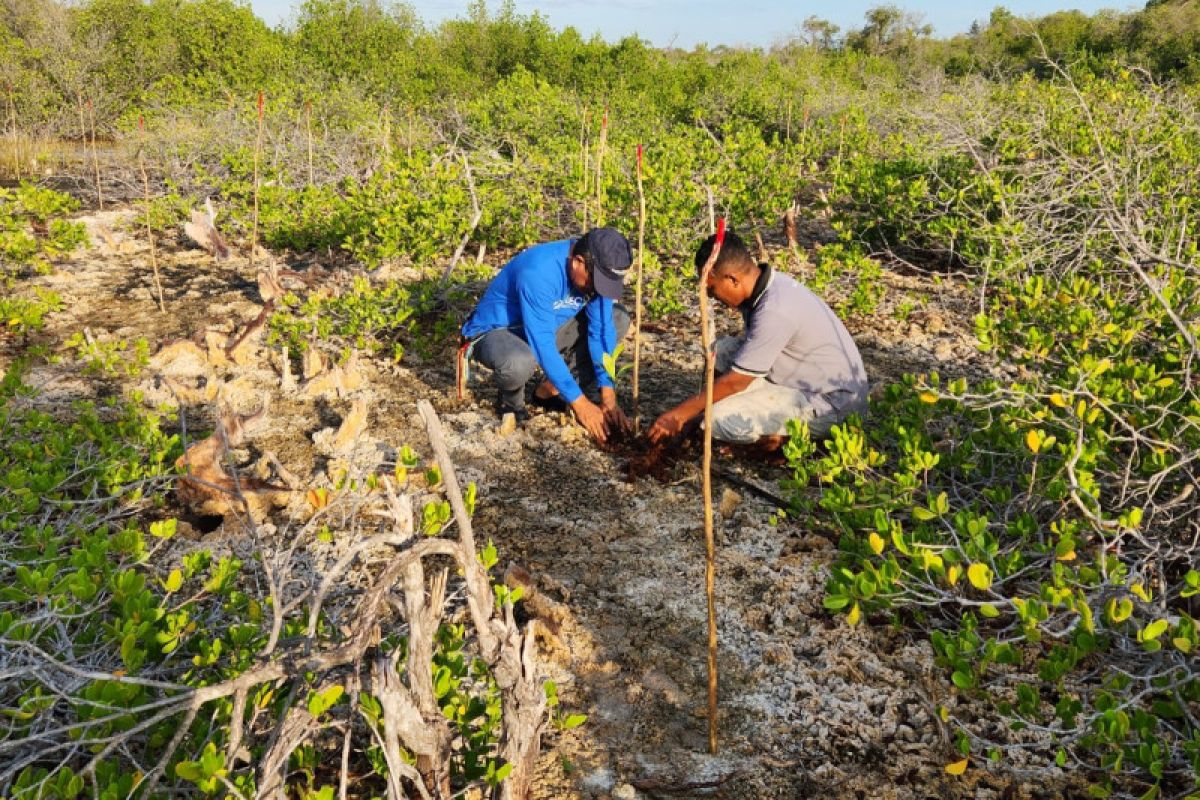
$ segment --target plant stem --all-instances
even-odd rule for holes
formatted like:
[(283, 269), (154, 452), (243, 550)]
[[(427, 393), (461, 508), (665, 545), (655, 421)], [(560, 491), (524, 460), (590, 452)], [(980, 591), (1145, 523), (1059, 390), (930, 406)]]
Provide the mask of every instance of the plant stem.
[(646, 208), (643, 184), (643, 146), (639, 143), (637, 147), (637, 187), (639, 203), (639, 218), (635, 294), (634, 341), (632, 390), (633, 421), (635, 431), (640, 430), (640, 362), (643, 283), (643, 261)]
[(703, 466), (702, 470), (706, 561), (705, 579), (708, 617), (708, 729), (709, 753), (717, 754), (717, 639), (715, 593), (715, 545), (713, 517), (711, 462), (712, 458), (712, 416), (715, 357), (709, 323), (709, 301), (707, 291), (708, 278), (720, 252), (725, 230), (725, 220), (722, 216), (716, 227), (716, 239), (712, 251), (701, 272), (699, 283), (699, 298), (702, 334), (702, 344), (705, 356), (705, 397)]

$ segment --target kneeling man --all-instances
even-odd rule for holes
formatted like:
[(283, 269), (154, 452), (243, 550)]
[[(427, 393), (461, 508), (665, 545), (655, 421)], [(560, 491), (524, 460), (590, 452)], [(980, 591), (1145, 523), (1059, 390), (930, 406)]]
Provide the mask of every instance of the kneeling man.
[[(498, 392), (497, 412), (514, 414), (519, 421), (529, 417), (525, 407), (525, 384), (540, 366), (547, 379), (534, 392), (535, 401), (543, 405), (558, 403), (572, 411), (580, 424), (602, 443), (614, 431), (628, 428), (630, 422), (618, 404), (614, 385), (603, 364), (604, 355), (612, 355), (631, 324), (628, 312), (615, 302), (623, 292), (624, 277), (633, 259), (630, 244), (622, 234), (610, 227), (592, 229), (579, 238), (545, 243), (526, 249), (511, 260), (492, 281), (462, 330), (467, 356), (491, 368)], [(598, 406), (586, 394), (598, 389)]]
[[(726, 306), (741, 311), (745, 325), (744, 337), (723, 337), (715, 343), (717, 377), (713, 387), (713, 438), (735, 444), (754, 444), (764, 451), (777, 450), (787, 438), (787, 420), (798, 419), (807, 422), (813, 439), (825, 437), (832, 426), (853, 413), (865, 414), (869, 384), (860, 354), (844, 324), (818, 296), (790, 276), (774, 272), (769, 264), (756, 264), (741, 238), (729, 233), (708, 278), (707, 293)], [(653, 442), (678, 434), (704, 411), (704, 393), (689, 398), (658, 417), (648, 434)], [(715, 235), (703, 242), (694, 259), (699, 270), (707, 262), (715, 243)]]

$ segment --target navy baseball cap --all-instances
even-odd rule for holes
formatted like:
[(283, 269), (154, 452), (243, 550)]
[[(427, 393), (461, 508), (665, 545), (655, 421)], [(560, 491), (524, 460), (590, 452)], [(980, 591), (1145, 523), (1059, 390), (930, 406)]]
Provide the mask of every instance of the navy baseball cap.
[(632, 262), (632, 248), (625, 236), (612, 227), (600, 227), (588, 231), (578, 241), (574, 252), (586, 252), (590, 254), (593, 266), (593, 281), (597, 294), (612, 299), (619, 299), (623, 294), (625, 276)]

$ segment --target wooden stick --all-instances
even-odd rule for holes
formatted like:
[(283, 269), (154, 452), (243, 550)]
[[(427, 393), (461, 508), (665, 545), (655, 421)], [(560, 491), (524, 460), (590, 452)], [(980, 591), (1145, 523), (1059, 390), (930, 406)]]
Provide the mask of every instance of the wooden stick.
[(102, 188), (101, 175), (96, 144), (95, 127), (95, 117), (94, 108), (92, 100), (89, 97), (86, 101), (86, 106), (88, 113), (90, 132), (90, 143), (96, 179), (96, 186), (98, 205), (98, 209), (102, 211), (104, 202)]
[(702, 470), (706, 557), (705, 579), (708, 613), (708, 729), (709, 753), (717, 753), (717, 638), (715, 596), (715, 543), (713, 521), (711, 462), (712, 458), (712, 416), (715, 357), (709, 323), (709, 301), (707, 291), (708, 278), (721, 250), (725, 231), (725, 220), (723, 216), (717, 221), (714, 246), (701, 272), (699, 290), (703, 349), (705, 354), (705, 398), (703, 466)]
[(646, 206), (643, 185), (643, 145), (639, 143), (636, 150), (637, 187), (639, 202), (639, 221), (635, 292), (634, 343), (632, 388), (633, 422), (635, 431), (640, 431), (640, 361), (643, 282), (643, 265), (644, 239), (646, 216)]
[(160, 312), (165, 314), (165, 307), (161, 282), (157, 263), (155, 242), (150, 217), (150, 197), (147, 173), (144, 154), (146, 139), (144, 121), (144, 116), (139, 115), (139, 137), (138, 162), (143, 182), (146, 226), (146, 230), (150, 249), (150, 256)]
[(254, 199), (252, 237), (250, 248), (250, 266), (252, 270), (255, 264), (259, 216), (259, 196), (260, 188), (259, 163), (263, 137), (264, 121), (264, 94), (260, 89), (257, 99), (257, 132), (253, 163)]
[(602, 225), (604, 221), (603, 210), (602, 170), (606, 147), (608, 124), (608, 109), (606, 108), (603, 114), (598, 142), (595, 169), (595, 188), (596, 208), (595, 221), (596, 225)]

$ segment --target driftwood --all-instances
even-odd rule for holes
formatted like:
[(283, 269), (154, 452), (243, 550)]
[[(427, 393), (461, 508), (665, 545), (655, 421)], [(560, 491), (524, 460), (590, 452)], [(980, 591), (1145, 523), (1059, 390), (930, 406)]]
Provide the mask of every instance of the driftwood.
[(205, 212), (192, 210), (190, 222), (183, 225), (185, 234), (219, 261), (230, 257), (230, 249), (216, 227), (215, 222), (215, 213), (209, 197), (205, 199)]
[(239, 415), (228, 409), (222, 409), (216, 430), (211, 436), (192, 445), (176, 462), (176, 467), (187, 472), (177, 483), (176, 491), (181, 502), (200, 514), (224, 515), (238, 511), (249, 513), (252, 518), (261, 519), (273, 506), (287, 504), (292, 492), (287, 486), (280, 486), (252, 476), (243, 476), (227, 472), (224, 461), (230, 447), (238, 447), (245, 442), (250, 432), (264, 424), (268, 411), (266, 397), (258, 411), (248, 415)]

